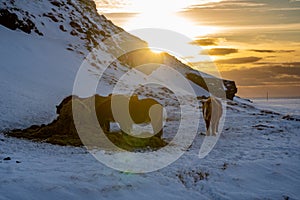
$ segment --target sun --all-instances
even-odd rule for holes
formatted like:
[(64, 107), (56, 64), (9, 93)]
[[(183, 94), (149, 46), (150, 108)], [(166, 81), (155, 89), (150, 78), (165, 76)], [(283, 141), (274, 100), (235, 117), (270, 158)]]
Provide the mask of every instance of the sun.
[[(130, 31), (138, 29), (151, 28), (171, 30), (175, 32), (183, 34), (191, 38), (213, 34), (220, 31), (216, 26), (199, 25), (182, 17), (175, 13), (165, 12), (152, 12), (154, 13), (144, 12), (146, 13), (141, 13), (137, 15), (129, 20), (122, 26), (126, 31)], [(146, 41), (149, 42), (151, 45), (151, 41)]]
[[(190, 7), (190, 6), (198, 4), (203, 4), (211, 2), (218, 2), (222, 0), (201, 0), (201, 2), (198, 0), (122, 0), (116, 5), (113, 3), (108, 7), (112, 10), (109, 12), (124, 13), (135, 13), (134, 17), (130, 17), (127, 21), (122, 22), (121, 27), (128, 31), (147, 28), (153, 28), (171, 30), (185, 35), (191, 38), (213, 34), (221, 31), (222, 28), (211, 25), (199, 24), (199, 22), (192, 21), (179, 14), (179, 12)], [(98, 9), (106, 11), (104, 10), (106, 9), (100, 8)], [(151, 41), (147, 41), (150, 45), (151, 45)]]
[(162, 54), (164, 51), (155, 47), (149, 47), (150, 51), (153, 53), (158, 54)]
[(127, 5), (127, 9), (142, 13), (150, 13), (154, 15), (161, 13), (173, 13), (178, 11), (189, 6), (190, 5), (196, 4), (197, 0), (150, 0), (127, 0), (128, 4)]

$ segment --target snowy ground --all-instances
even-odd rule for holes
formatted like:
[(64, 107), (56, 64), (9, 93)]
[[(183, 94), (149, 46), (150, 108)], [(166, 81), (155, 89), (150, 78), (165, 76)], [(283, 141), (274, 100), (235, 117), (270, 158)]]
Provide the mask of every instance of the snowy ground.
[[(99, 162), (83, 148), (65, 147), (33, 142), (7, 137), (0, 133), (0, 200), (39, 199), (170, 199), (277, 199), (297, 199), (300, 195), (300, 152), (299, 121), (290, 121), (282, 119), (283, 115), (261, 111), (237, 98), (237, 105), (229, 105), (224, 129), (215, 147), (205, 159), (199, 159), (198, 154), (204, 135), (198, 134), (192, 146), (179, 160), (165, 168), (151, 173), (139, 174), (122, 173), (109, 168)], [(85, 41), (80, 40), (81, 34), (77, 37), (69, 36), (72, 29), (70, 22), (74, 20), (82, 26), (86, 24), (92, 25), (90, 21), (95, 21), (99, 30), (103, 30), (106, 35), (113, 35), (120, 30), (101, 16), (89, 14), (89, 20), (85, 19), (79, 11), (84, 6), (83, 1), (65, 1), (66, 7), (58, 8), (47, 0), (33, 1), (16, 1), (14, 6), (12, 2), (7, 0), (5, 6), (1, 1), (1, 8), (11, 7), (21, 19), (26, 11), (32, 15), (31, 19), (44, 34), (44, 38), (35, 34), (26, 34), (18, 30), (14, 31), (0, 26), (0, 36), (5, 39), (0, 40), (1, 69), (0, 78), (0, 131), (9, 128), (24, 128), (33, 124), (40, 124), (50, 122), (55, 116), (55, 106), (65, 97), (72, 93), (75, 76), (82, 62), (83, 56), (79, 53), (87, 53)], [(106, 57), (111, 57), (108, 50), (122, 50), (122, 37), (115, 41), (115, 45), (108, 45), (101, 42), (103, 38), (96, 38), (100, 45), (101, 57), (94, 59), (95, 63), (107, 63)], [(129, 69), (117, 62), (115, 68), (111, 68), (101, 88), (107, 88), (125, 72)], [(62, 16), (65, 20), (58, 23), (42, 15), (50, 12), (57, 16)], [(176, 123), (175, 117), (169, 114), (168, 117), (174, 119), (164, 130), (171, 135)], [(166, 82), (173, 80), (175, 76), (166, 77), (171, 73), (160, 71), (156, 71)], [(171, 60), (169, 64), (179, 71), (184, 69)], [(201, 88), (192, 84), (197, 93), (206, 94)], [(164, 97), (172, 104), (176, 104), (164, 93)], [(66, 32), (59, 29), (59, 25), (64, 25)], [(190, 123), (186, 123), (185, 129), (189, 130)], [(125, 40), (132, 37), (125, 33)], [(96, 71), (91, 71), (93, 76), (97, 75)], [(204, 131), (203, 121), (200, 131)], [(131, 88), (127, 84), (122, 86)], [(179, 83), (177, 78), (174, 83)]]
[[(198, 158), (199, 149), (204, 136), (198, 134), (190, 150), (185, 153), (179, 160), (167, 167), (155, 172), (143, 174), (134, 174), (124, 173), (111, 169), (100, 163), (90, 154), (82, 148), (64, 147), (21, 140), (13, 138), (7, 138), (0, 134), (0, 199), (117, 199), (226, 199), (300, 199), (300, 152), (299, 121), (289, 121), (282, 119), (282, 115), (270, 114), (245, 104), (238, 103), (238, 105), (229, 105), (224, 129), (218, 143), (208, 156), (203, 159)], [(11, 160), (2, 160), (7, 157), (11, 157)]]
[(258, 107), (264, 109), (271, 109), (279, 113), (285, 114), (288, 115), (296, 115), (300, 116), (300, 99), (298, 98), (291, 98), (287, 99), (283, 98), (271, 98), (267, 100), (262, 98), (260, 99), (254, 99), (253, 102)]

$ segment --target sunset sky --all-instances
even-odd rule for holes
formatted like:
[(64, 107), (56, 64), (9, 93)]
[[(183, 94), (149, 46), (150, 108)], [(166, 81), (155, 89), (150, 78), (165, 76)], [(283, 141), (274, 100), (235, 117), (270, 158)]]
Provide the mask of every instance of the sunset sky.
[[(300, 96), (300, 0), (96, 0), (99, 12), (127, 31), (143, 28), (163, 28), (178, 32), (194, 40), (188, 44), (182, 44), (182, 46), (188, 46), (195, 51), (184, 56), (188, 57), (191, 65), (200, 70), (208, 72), (207, 67), (212, 60), (224, 78), (234, 80), (237, 84), (239, 90), (238, 95), (244, 97), (265, 97), (267, 92), (272, 97), (291, 97)], [(210, 54), (211, 61), (202, 59), (202, 54)]]

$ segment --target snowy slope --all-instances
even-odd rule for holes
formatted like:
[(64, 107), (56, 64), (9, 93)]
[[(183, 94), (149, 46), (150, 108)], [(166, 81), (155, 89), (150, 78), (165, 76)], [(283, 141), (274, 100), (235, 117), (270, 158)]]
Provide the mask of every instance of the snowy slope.
[[(0, 37), (0, 54), (1, 58), (0, 67), (0, 88), (1, 92), (0, 101), (0, 130), (15, 128), (23, 128), (33, 124), (47, 123), (55, 119), (55, 106), (65, 97), (72, 93), (76, 74), (80, 66), (84, 66), (91, 83), (97, 83), (100, 74), (105, 70), (105, 74), (98, 85), (97, 93), (104, 95), (111, 93), (112, 89), (122, 76), (129, 71), (131, 76), (124, 83), (120, 83), (123, 87), (118, 92), (123, 93), (129, 89), (137, 86), (147, 77), (115, 58), (116, 55), (122, 55), (127, 48), (131, 49), (147, 47), (147, 43), (125, 32), (121, 28), (117, 27), (104, 17), (98, 14), (93, 1), (65, 0), (41, 0), (37, 1), (27, 0), (19, 1), (7, 0), (0, 3)], [(207, 77), (212, 77), (193, 70), (169, 55), (164, 62), (173, 67), (184, 76), (188, 73), (193, 73)], [(169, 73), (164, 73), (165, 79), (157, 74), (150, 79), (157, 79), (157, 84), (169, 80), (168, 84), (177, 83), (176, 87), (182, 95), (186, 94), (186, 87), (179, 84), (177, 80), (172, 78)], [(189, 81), (197, 96), (208, 96), (207, 92), (193, 82)], [(153, 94), (162, 93), (160, 89), (150, 89), (146, 92)], [(78, 96), (87, 96), (93, 93), (83, 92)], [(96, 55), (88, 54), (96, 48)], [(154, 99), (159, 96), (153, 95)]]
[[(17, 15), (19, 19), (28, 19), (32, 21), (43, 36), (35, 33), (27, 34), (18, 29), (14, 31), (10, 30), (3, 26), (0, 26), (0, 33), (1, 37), (0, 44), (1, 64), (0, 62), (1, 90), (0, 121), (1, 129), (10, 128), (24, 127), (34, 123), (46, 123), (50, 121), (54, 118), (55, 110), (55, 105), (59, 103), (64, 97), (71, 94), (76, 73), (83, 59), (83, 56), (87, 54), (92, 42), (82, 38), (87, 37), (87, 32), (82, 33), (74, 31), (71, 26), (71, 22), (80, 24), (89, 22), (89, 24), (81, 27), (84, 29), (89, 26), (97, 26), (100, 30), (105, 29), (104, 35), (114, 34), (120, 30), (102, 16), (99, 16), (92, 12), (86, 12), (83, 3), (81, 4), (76, 1), (61, 1), (64, 6), (59, 6), (53, 5), (49, 0), (39, 1), (27, 1), (10, 1), (0, 2), (1, 9), (5, 9)], [(77, 32), (75, 36), (69, 35), (72, 31)], [(103, 35), (97, 35), (99, 40), (103, 39)], [(107, 50), (103, 46), (102, 51), (104, 55)], [(64, 31), (60, 30), (60, 25), (64, 26)], [(85, 18), (80, 11), (85, 11)], [(54, 18), (50, 18), (46, 16), (54, 16)]]

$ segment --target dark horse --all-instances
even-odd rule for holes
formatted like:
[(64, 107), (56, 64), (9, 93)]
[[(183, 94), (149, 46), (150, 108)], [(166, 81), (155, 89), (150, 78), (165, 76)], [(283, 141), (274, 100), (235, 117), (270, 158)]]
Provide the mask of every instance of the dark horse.
[(153, 135), (161, 138), (163, 131), (163, 108), (161, 104), (155, 100), (151, 98), (142, 99), (138, 99), (138, 95), (134, 95), (130, 97), (125, 95), (110, 95), (107, 97), (102, 97), (97, 101), (96, 97), (96, 110), (99, 123), (101, 127), (105, 133), (110, 133), (110, 122), (117, 122), (124, 133), (130, 134), (133, 124), (150, 123), (152, 127), (153, 131)]

